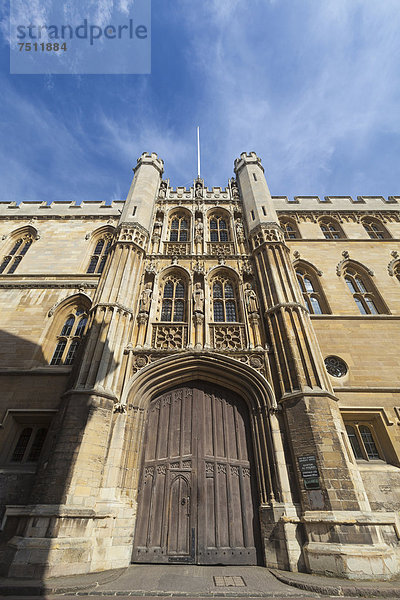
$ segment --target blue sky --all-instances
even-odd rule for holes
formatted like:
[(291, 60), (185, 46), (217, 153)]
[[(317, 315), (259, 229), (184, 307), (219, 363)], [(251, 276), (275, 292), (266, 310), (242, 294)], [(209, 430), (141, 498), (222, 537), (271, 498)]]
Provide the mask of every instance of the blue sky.
[[(255, 150), (262, 158), (272, 195), (400, 195), (398, 176), (400, 169), (400, 19), (399, 0), (152, 0), (152, 75), (52, 75), (9, 75), (9, 51), (5, 39), (0, 39), (0, 200), (105, 200), (125, 198), (130, 185), (132, 168), (142, 151), (156, 151), (163, 159), (172, 185), (189, 185), (196, 174), (196, 126), (200, 124), (202, 144), (202, 174), (207, 185), (225, 185), (233, 170), (233, 160), (243, 151)], [(0, 0), (0, 10), (6, 20), (8, 1)]]

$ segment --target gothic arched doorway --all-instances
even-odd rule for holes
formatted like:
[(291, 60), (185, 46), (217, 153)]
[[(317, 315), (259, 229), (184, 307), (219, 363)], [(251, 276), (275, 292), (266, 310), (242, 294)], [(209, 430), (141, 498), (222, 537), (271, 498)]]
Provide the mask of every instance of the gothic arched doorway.
[(256, 564), (260, 561), (259, 524), (256, 502), (255, 473), (247, 405), (237, 394), (215, 385), (199, 382), (192, 382), (173, 389), (152, 400), (149, 407), (134, 545), (132, 560), (138, 562), (214, 564)]

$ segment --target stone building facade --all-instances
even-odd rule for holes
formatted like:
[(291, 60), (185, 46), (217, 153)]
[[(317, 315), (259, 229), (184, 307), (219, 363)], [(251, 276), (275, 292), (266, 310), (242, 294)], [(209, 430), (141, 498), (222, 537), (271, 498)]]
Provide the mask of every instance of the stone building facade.
[(158, 155), (145, 153), (139, 158), (126, 202), (100, 203), (0, 203), (0, 361), (0, 557), (4, 575), (28, 577), (44, 577), (122, 568), (133, 562), (220, 564), (259, 564), (282, 569), (337, 574), (350, 578), (390, 578), (400, 571), (400, 378), (397, 359), (400, 346), (400, 197), (346, 197), (271, 197), (258, 156), (244, 153), (234, 163), (235, 176), (226, 187), (208, 189), (200, 178), (189, 188), (171, 188)]

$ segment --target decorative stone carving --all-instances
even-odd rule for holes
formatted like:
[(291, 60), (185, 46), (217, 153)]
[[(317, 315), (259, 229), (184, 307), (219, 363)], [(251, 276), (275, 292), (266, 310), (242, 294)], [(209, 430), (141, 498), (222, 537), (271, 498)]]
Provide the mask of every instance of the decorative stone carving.
[(235, 221), (235, 225), (237, 237), (238, 241), (243, 242), (244, 242), (245, 239), (244, 230), (243, 224), (241, 219), (237, 218)]
[(201, 180), (197, 180), (195, 183), (195, 198), (198, 199), (202, 199), (203, 197), (203, 183)]
[(194, 238), (196, 243), (201, 243), (203, 239), (203, 236), (204, 226), (200, 218), (198, 218), (197, 220), (196, 218), (195, 229), (195, 238)]
[(161, 181), (159, 192), (159, 198), (161, 199), (165, 199), (166, 197), (168, 186), (168, 185), (167, 181), (163, 180), (164, 181)]
[(203, 313), (204, 311), (204, 292), (199, 282), (197, 282), (194, 287), (193, 293), (194, 311), (196, 313)]
[(153, 259), (145, 265), (145, 272), (148, 274), (157, 274), (157, 264)]
[(153, 325), (153, 340), (152, 344), (154, 348), (166, 350), (174, 350), (183, 348), (186, 344), (187, 334), (187, 329), (185, 325)]
[(204, 275), (205, 273), (205, 268), (204, 263), (197, 260), (193, 265), (192, 268), (193, 272), (197, 274), (201, 274)]
[(258, 303), (257, 296), (250, 283), (247, 283), (245, 289), (245, 293), (244, 291), (246, 306), (249, 314), (256, 313), (258, 313)]
[(118, 237), (118, 242), (132, 242), (143, 249), (148, 238), (148, 234), (146, 230), (140, 225), (136, 223), (132, 224), (121, 224)]
[(153, 239), (159, 239), (161, 236), (162, 228), (163, 224), (162, 221), (158, 220), (157, 219), (154, 223), (153, 234)]
[(240, 270), (241, 274), (244, 275), (252, 275), (254, 274), (254, 270), (250, 260), (246, 257), (243, 258), (242, 266)]
[(121, 403), (122, 402), (118, 402), (114, 404), (114, 413), (124, 414), (127, 412), (127, 408), (126, 405)]
[(367, 272), (370, 276), (374, 276), (374, 272), (370, 269), (358, 261), (351, 259), (350, 258), (349, 252), (345, 250), (345, 251), (342, 252), (343, 259), (339, 262), (336, 268), (336, 275), (340, 277), (342, 273), (343, 267), (346, 262), (350, 260), (354, 263), (360, 266), (367, 271)]
[(285, 243), (284, 233), (276, 223), (272, 222), (263, 224), (256, 228), (251, 237), (253, 244), (254, 248), (256, 248), (267, 242), (274, 242)]
[(139, 311), (141, 312), (148, 313), (150, 309), (152, 292), (152, 284), (150, 283), (146, 283), (145, 287), (142, 292), (140, 298), (139, 307)]
[(230, 182), (231, 186), (231, 190), (233, 199), (237, 200), (240, 198), (238, 186), (236, 179), (232, 178), (231, 178)]
[(211, 328), (213, 345), (216, 350), (236, 350), (244, 347), (244, 326), (240, 325), (212, 325)]
[(395, 251), (393, 251), (392, 250), (391, 255), (393, 258), (388, 265), (388, 272), (390, 276), (394, 276), (394, 268), (397, 262), (398, 263), (400, 259), (400, 257), (399, 252)]
[(171, 256), (187, 256), (189, 248), (189, 247), (188, 243), (174, 242), (166, 242), (165, 244), (166, 250), (166, 254)]
[(208, 248), (208, 253), (214, 256), (228, 256), (232, 254), (234, 250), (233, 243), (229, 242), (210, 242), (207, 244)]

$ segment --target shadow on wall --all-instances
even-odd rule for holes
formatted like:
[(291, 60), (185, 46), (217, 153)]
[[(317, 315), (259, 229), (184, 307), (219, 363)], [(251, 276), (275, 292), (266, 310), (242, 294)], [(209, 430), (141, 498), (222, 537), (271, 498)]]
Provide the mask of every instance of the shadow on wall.
[[(0, 330), (0, 346), (5, 353), (0, 370), (0, 383), (2, 391), (0, 399), (0, 575), (7, 575), (15, 554), (14, 541), (23, 537), (55, 537), (57, 533), (50, 520), (46, 532), (34, 532), (35, 518), (25, 514), (29, 511), (21, 508), (30, 505), (58, 505), (66, 503), (73, 479), (84, 433), (90, 430), (93, 414), (99, 411), (99, 405), (105, 404), (100, 410), (104, 423), (104, 431), (109, 433), (100, 441), (104, 447), (104, 462), (112, 429), (114, 400), (102, 399), (101, 395), (85, 388), (74, 388), (90, 332), (83, 339), (78, 350), (72, 367), (47, 365), (39, 345)], [(41, 578), (45, 571), (46, 560), (41, 549), (41, 566), (37, 565), (34, 569), (21, 569), (20, 576)], [(114, 372), (117, 365), (114, 360), (111, 351), (107, 352), (105, 343), (97, 355), (107, 356), (108, 372)], [(97, 473), (99, 484), (104, 463), (95, 458)], [(97, 379), (92, 388), (96, 389)]]

